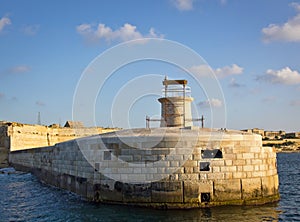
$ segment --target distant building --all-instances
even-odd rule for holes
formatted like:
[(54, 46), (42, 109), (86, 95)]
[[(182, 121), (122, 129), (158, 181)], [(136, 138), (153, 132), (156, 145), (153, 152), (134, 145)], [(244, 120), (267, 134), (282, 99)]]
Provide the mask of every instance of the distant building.
[(300, 138), (300, 132), (293, 132), (291, 133), (286, 133), (285, 138)]
[[(286, 136), (286, 132), (284, 131), (265, 131), (264, 129), (254, 128), (252, 129), (245, 129), (241, 131), (243, 131), (252, 133), (261, 135), (264, 139), (268, 138), (269, 139), (276, 139), (285, 138)], [(294, 135), (289, 135), (292, 136)], [(298, 136), (300, 136), (299, 134)]]
[(84, 128), (84, 126), (82, 122), (78, 121), (67, 121), (64, 126), (64, 127), (73, 128)]
[(253, 130), (252, 128), (252, 133), (258, 134), (262, 136), (264, 136), (264, 129), (262, 129), (254, 128)]
[(279, 130), (281, 131), (266, 131), (264, 132), (264, 136), (265, 138), (274, 139), (284, 138), (286, 134), (286, 132), (284, 131)]
[(264, 134), (264, 129), (255, 128), (251, 129), (247, 129), (241, 130), (247, 132), (261, 135), (263, 138)]

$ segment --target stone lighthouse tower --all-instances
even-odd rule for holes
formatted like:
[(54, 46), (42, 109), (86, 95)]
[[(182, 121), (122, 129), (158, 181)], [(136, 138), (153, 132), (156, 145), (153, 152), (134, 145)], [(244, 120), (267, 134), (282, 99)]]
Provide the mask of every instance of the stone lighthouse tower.
[(193, 125), (191, 109), (191, 102), (194, 100), (191, 96), (191, 91), (187, 84), (187, 80), (168, 80), (166, 76), (163, 82), (164, 88), (163, 93), (164, 97), (157, 99), (161, 104), (161, 116), (162, 118), (160, 126), (163, 127), (185, 127)]

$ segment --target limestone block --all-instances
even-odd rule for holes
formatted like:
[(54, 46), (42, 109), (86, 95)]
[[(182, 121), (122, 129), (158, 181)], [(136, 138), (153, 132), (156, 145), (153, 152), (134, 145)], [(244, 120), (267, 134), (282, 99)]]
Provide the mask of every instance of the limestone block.
[(215, 173), (222, 171), (221, 170), (219, 166), (213, 166), (212, 168), (212, 172)]
[(122, 191), (123, 197), (123, 201), (131, 203), (134, 202), (139, 202), (144, 203), (151, 202), (151, 185), (150, 183), (146, 184), (125, 184), (123, 183)]
[(176, 155), (171, 155), (167, 156), (168, 160), (171, 161), (182, 161), (184, 159), (184, 155), (178, 155), (174, 154)]
[(252, 165), (244, 165), (243, 167), (243, 171), (247, 172), (251, 172), (254, 171), (254, 166)]
[(262, 194), (263, 196), (267, 196), (276, 194), (275, 181), (273, 176), (269, 176), (267, 177), (263, 177), (262, 180)]
[(180, 162), (178, 161), (170, 161), (170, 167), (179, 167), (180, 166)]
[(234, 172), (233, 171), (232, 176), (234, 179), (239, 179), (246, 178), (247, 177), (247, 173), (243, 172)]
[(208, 173), (207, 175), (207, 179), (210, 180), (221, 180), (225, 179), (225, 173)]
[(212, 160), (211, 161), (211, 166), (225, 166), (225, 161), (222, 159), (218, 160), (214, 159)]
[(221, 172), (236, 172), (237, 171), (237, 167), (235, 166), (221, 166), (220, 168)]
[[(228, 147), (222, 147), (222, 153), (225, 154), (233, 154), (233, 152), (234, 146), (230, 146)], [(220, 145), (223, 146), (223, 145), (224, 144)]]
[(224, 159), (232, 160), (236, 160), (237, 159), (237, 155), (233, 153), (232, 154), (224, 153), (223, 156)]
[(180, 155), (180, 154), (184, 155), (185, 153), (185, 155), (190, 154), (192, 154), (193, 148), (178, 148), (178, 150), (177, 148), (175, 153)]
[(236, 159), (238, 160), (233, 160), (232, 164), (236, 166), (242, 166), (246, 164), (246, 160), (242, 159)]
[(254, 165), (260, 165), (264, 162), (260, 159), (251, 159), (251, 164)]
[(154, 203), (182, 203), (183, 201), (183, 189), (182, 182), (153, 182), (152, 184), (151, 182), (151, 187), (152, 191), (151, 196), (151, 201)]
[(250, 148), (250, 152), (253, 153), (260, 153), (262, 149), (260, 146), (254, 146)]
[(133, 160), (133, 156), (131, 155), (120, 155), (119, 158), (120, 159), (126, 162), (132, 162)]
[(93, 200), (97, 202), (106, 201), (114, 201), (119, 202), (123, 201), (122, 186), (120, 182), (120, 184), (115, 182), (112, 180), (105, 180), (100, 182), (102, 183), (100, 184), (94, 184), (93, 189)]
[(195, 152), (192, 156), (192, 160), (198, 161), (202, 159), (201, 154), (201, 150), (200, 152), (195, 154)]
[(225, 160), (225, 166), (232, 166), (233, 164), (233, 160)]
[(225, 175), (225, 179), (233, 179), (233, 172), (226, 172)]
[(189, 174), (195, 173), (194, 172), (194, 168), (195, 168), (199, 171), (198, 167), (184, 167), (184, 173)]
[(84, 178), (77, 177), (76, 180), (76, 185), (75, 183), (76, 189), (76, 193), (84, 197), (88, 196), (87, 195), (87, 180), (88, 179)]
[(198, 165), (198, 161), (187, 160), (184, 164), (184, 167), (197, 167)]
[(254, 153), (244, 153), (242, 154), (243, 158), (244, 159), (254, 159)]
[(261, 178), (249, 178), (245, 179), (242, 179), (242, 193), (243, 199), (247, 200), (248, 199), (259, 198), (262, 196), (261, 189)]
[(196, 203), (201, 202), (201, 197), (200, 199), (201, 193), (213, 193), (213, 183), (210, 181), (200, 182), (202, 181), (189, 181), (191, 182), (186, 181), (185, 183), (184, 181), (184, 202), (187, 203)]
[(199, 180), (199, 174), (195, 173), (191, 174), (180, 174), (178, 175), (178, 179), (183, 181), (188, 180)]
[(200, 173), (199, 175), (199, 179), (202, 180), (207, 180), (208, 176), (209, 173)]
[(261, 165), (259, 166), (260, 170), (261, 171), (265, 171), (269, 170), (269, 166), (267, 165)]
[(222, 201), (237, 200), (241, 199), (241, 188), (240, 179), (232, 179), (226, 180), (228, 179), (224, 180), (216, 180), (214, 183), (214, 193), (213, 200), (216, 201)]

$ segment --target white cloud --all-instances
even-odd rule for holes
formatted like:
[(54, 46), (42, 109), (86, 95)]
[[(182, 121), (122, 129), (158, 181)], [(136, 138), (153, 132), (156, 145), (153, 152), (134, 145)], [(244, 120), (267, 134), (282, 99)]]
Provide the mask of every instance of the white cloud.
[(232, 78), (229, 84), (230, 87), (235, 88), (239, 88), (244, 86), (244, 85), (237, 82), (235, 78)]
[(145, 35), (141, 34), (137, 29), (137, 27), (127, 23), (118, 29), (114, 30), (104, 24), (100, 23), (101, 24), (98, 24), (97, 28), (90, 24), (82, 24), (76, 27), (77, 32), (81, 35), (88, 39), (90, 41), (95, 41), (104, 40), (108, 42), (115, 41), (126, 41), (143, 38), (149, 37), (150, 38), (163, 38), (163, 35), (160, 35), (155, 32), (154, 28), (150, 28), (149, 33)]
[(38, 25), (25, 25), (27, 26), (23, 26), (21, 29), (22, 32), (26, 35), (31, 36), (35, 35), (38, 31), (40, 26)]
[(222, 105), (223, 105), (221, 100), (214, 98), (210, 99), (209, 99), (205, 101), (199, 103), (199, 106), (204, 107), (208, 107), (215, 108), (222, 107)]
[(25, 65), (18, 65), (20, 66), (15, 66), (10, 68), (8, 72), (13, 74), (18, 73), (24, 73), (30, 71), (31, 69), (29, 66)]
[(0, 92), (0, 99), (5, 97), (5, 94)]
[(188, 71), (189, 71), (194, 74), (200, 76), (211, 76), (213, 71), (211, 67), (205, 64), (201, 64), (203, 65), (196, 65), (189, 68)]
[(266, 72), (266, 74), (258, 78), (258, 80), (260, 79), (264, 80), (268, 82), (275, 83), (290, 85), (293, 85), (300, 84), (300, 74), (299, 72), (295, 70), (292, 70), (288, 67), (286, 67), (280, 70), (276, 70), (268, 69)]
[(5, 27), (6, 26), (11, 24), (11, 20), (7, 17), (2, 17), (0, 20), (0, 33)]
[(193, 66), (190, 69), (189, 67), (189, 71), (195, 74), (202, 76), (211, 76), (211, 72), (213, 71), (216, 75), (218, 78), (222, 78), (233, 75), (238, 75), (243, 73), (243, 68), (235, 64), (231, 65), (232, 66), (227, 66), (220, 68), (218, 68), (214, 70), (210, 67), (209, 66), (204, 64), (205, 65)]
[(216, 75), (220, 78), (222, 78), (232, 75), (238, 75), (243, 73), (243, 68), (235, 64), (234, 64), (230, 67), (231, 66), (226, 66), (221, 68), (217, 68), (215, 71)]
[(298, 14), (283, 24), (270, 24), (269, 26), (262, 29), (263, 39), (266, 42), (279, 41), (296, 42), (300, 42), (300, 3), (292, 3), (291, 6), (295, 8), (298, 13)]
[(179, 10), (182, 11), (189, 11), (193, 9), (193, 6), (194, 0), (172, 0), (173, 5)]

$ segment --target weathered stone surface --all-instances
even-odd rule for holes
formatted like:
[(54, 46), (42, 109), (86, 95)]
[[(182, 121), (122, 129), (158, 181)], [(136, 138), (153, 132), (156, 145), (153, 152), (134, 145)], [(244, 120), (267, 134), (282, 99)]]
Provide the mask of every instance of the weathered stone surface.
[(243, 199), (257, 199), (261, 197), (262, 196), (261, 189), (261, 178), (248, 178), (246, 179), (242, 179), (242, 185)]
[(214, 182), (214, 195), (213, 200), (215, 201), (219, 201), (236, 200), (241, 199), (241, 186), (240, 179), (229, 179), (227, 180), (218, 180)]

